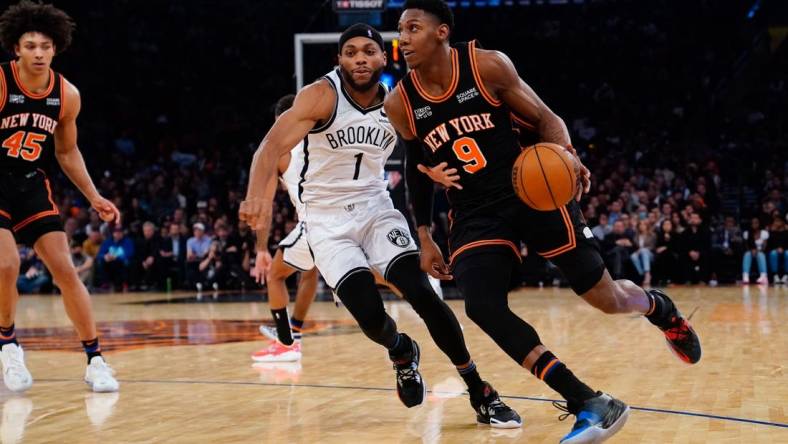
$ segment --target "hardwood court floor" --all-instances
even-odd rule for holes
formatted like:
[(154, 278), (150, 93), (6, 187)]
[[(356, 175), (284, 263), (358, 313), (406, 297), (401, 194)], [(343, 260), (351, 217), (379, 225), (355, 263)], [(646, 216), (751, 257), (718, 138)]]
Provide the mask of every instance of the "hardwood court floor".
[[(305, 336), (303, 362), (253, 367), (249, 354), (264, 344), (256, 332), (257, 320), (269, 318), (268, 306), (255, 296), (246, 302), (222, 302), (228, 295), (196, 301), (191, 293), (95, 295), (94, 304), (108, 361), (117, 369), (121, 385), (120, 394), (92, 394), (82, 381), (85, 360), (58, 296), (23, 296), (18, 311), (16, 328), (27, 353), (27, 363), (36, 381), (32, 389), (19, 397), (0, 387), (2, 414), (1, 443), (230, 442), (327, 443), (429, 443), (556, 442), (571, 428), (571, 421), (558, 422), (559, 412), (546, 401), (558, 396), (511, 361), (465, 315), (460, 301), (449, 302), (464, 326), (466, 340), (484, 378), (490, 380), (527, 422), (521, 431), (494, 431), (477, 425), (458, 375), (431, 341), (416, 314), (403, 302), (386, 303), (390, 314), (422, 347), (422, 370), (432, 392), (421, 408), (405, 409), (396, 398), (393, 373), (384, 351), (361, 334), (345, 310), (330, 303), (316, 303), (311, 313), (310, 333)], [(692, 320), (703, 341), (703, 358), (697, 366), (686, 366), (671, 355), (658, 331), (641, 318), (606, 316), (591, 309), (566, 290), (521, 290), (510, 295), (512, 309), (534, 325), (547, 345), (593, 388), (608, 391), (635, 407), (625, 428), (611, 442), (625, 443), (788, 442), (788, 288), (676, 288), (669, 291), (686, 314), (698, 308)]]

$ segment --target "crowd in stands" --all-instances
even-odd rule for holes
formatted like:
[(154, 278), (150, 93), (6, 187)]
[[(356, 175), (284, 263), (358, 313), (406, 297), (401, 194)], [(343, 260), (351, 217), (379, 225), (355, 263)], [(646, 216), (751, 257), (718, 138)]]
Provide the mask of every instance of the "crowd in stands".
[[(457, 10), (457, 42), (478, 37), (486, 47), (503, 50), (515, 61), (522, 76), (567, 123), (575, 146), (593, 175), (592, 188), (580, 205), (614, 278), (627, 277), (644, 284), (758, 282), (788, 284), (788, 146), (782, 122), (787, 121), (788, 44), (751, 52), (752, 36), (765, 34), (767, 23), (746, 20), (741, 5), (692, 0), (680, 12), (665, 2), (656, 2), (647, 14), (628, 2), (603, 2), (589, 6)], [(292, 92), (292, 47), (278, 38), (295, 32), (333, 30), (330, 16), (316, 11), (308, 26), (292, 17), (311, 2), (293, 1), (284, 9), (268, 8), (265, 33), (256, 28), (246, 13), (209, 14), (220, 2), (209, 1), (185, 8), (170, 4), (165, 14), (156, 14), (132, 1), (118, 1), (103, 8), (74, 5), (72, 13), (80, 26), (72, 49), (54, 62), (82, 91), (83, 111), (79, 121), (81, 147), (96, 185), (124, 213), (121, 225), (105, 224), (53, 164), (54, 191), (81, 278), (95, 290), (241, 289), (255, 287), (248, 274), (254, 260), (254, 234), (236, 215), (245, 193), (250, 158), (272, 120), (271, 106), (279, 96)], [(32, 249), (21, 245), (22, 267), (18, 285), (21, 292), (51, 292), (52, 280)], [(560, 282), (560, 273), (523, 245), (523, 283)], [(294, 225), (295, 213), (282, 189), (276, 197), (269, 247), (273, 249)], [(104, 20), (123, 16), (135, 31), (122, 37), (96, 38)], [(445, 200), (439, 191), (436, 195), (435, 236), (439, 244), (448, 231)], [(744, 81), (733, 65), (743, 52), (761, 61), (758, 70)], [(158, 31), (182, 23), (184, 41), (170, 39)], [(500, 33), (477, 24), (495, 20), (513, 25), (508, 33)], [(390, 174), (391, 191), (402, 192), (401, 174)], [(105, 54), (100, 67), (92, 67), (97, 53)], [(715, 20), (695, 20), (706, 12)]]

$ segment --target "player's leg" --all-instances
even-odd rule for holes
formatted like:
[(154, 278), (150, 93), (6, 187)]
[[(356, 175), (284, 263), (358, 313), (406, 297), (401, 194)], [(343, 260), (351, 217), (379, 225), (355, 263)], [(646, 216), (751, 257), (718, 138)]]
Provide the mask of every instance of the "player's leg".
[(0, 213), (0, 361), (2, 362), (4, 383), (9, 390), (16, 392), (27, 390), (32, 385), (33, 380), (24, 363), (24, 353), (17, 341), (14, 324), (16, 307), (19, 297), (16, 284), (20, 267), (20, 259), (18, 253), (16, 241), (10, 229), (10, 219)]
[(298, 230), (299, 235), (292, 243), (285, 239), (280, 246), (285, 246), (283, 253), (283, 259), (285, 263), (300, 271), (293, 313), (289, 320), (294, 340), (300, 342), (302, 333), (301, 332), (306, 315), (316, 295), (318, 278), (318, 274), (310, 248), (306, 238), (305, 230), (305, 223), (300, 222), (294, 231)]
[[(91, 387), (94, 392), (113, 392), (118, 390), (119, 385), (113, 374), (113, 370), (107, 365), (102, 356), (91, 304), (90, 297), (86, 288), (80, 279), (72, 262), (65, 233), (61, 231), (48, 231), (38, 237), (34, 244), (35, 250), (53, 276), (53, 280), (61, 292), (66, 312), (74, 325), (87, 355), (88, 363), (85, 380)], [(35, 232), (36, 228), (33, 223), (29, 228), (31, 232)]]
[(278, 248), (273, 259), (271, 267), (266, 277), (266, 283), (268, 290), (268, 303), (275, 325), (275, 329), (264, 325), (260, 325), (260, 332), (273, 341), (251, 355), (252, 359), (258, 362), (290, 362), (299, 360), (302, 358), (300, 344), (295, 344), (287, 311), (287, 306), (289, 302), (289, 294), (286, 284), (287, 278), (298, 271), (284, 262), (282, 248)]
[(522, 420), (516, 412), (503, 403), (497, 393), (490, 384), (482, 380), (465, 344), (463, 333), (457, 318), (445, 302), (440, 298), (420, 267), (417, 247), (409, 235), (407, 222), (399, 211), (388, 200), (383, 202), (366, 224), (363, 247), (369, 258), (370, 264), (393, 286), (399, 290), (403, 297), (423, 320), (434, 342), (449, 358), (468, 387), (472, 407), (477, 411), (477, 421), (499, 428), (513, 428), (522, 426)]
[(293, 311), (290, 321), (294, 340), (300, 341), (302, 337), (303, 324), (309, 309), (315, 298), (317, 290), (319, 274), (316, 267), (312, 267), (311, 269), (300, 273)]
[(420, 351), (416, 342), (406, 335), (397, 331), (396, 323), (386, 312), (364, 252), (359, 245), (359, 225), (356, 220), (357, 213), (341, 208), (331, 208), (323, 211), (307, 208), (309, 218), (308, 243), (314, 254), (315, 265), (325, 279), (328, 286), (332, 288), (368, 338), (386, 348), (393, 363), (396, 374), (397, 393), (401, 401), (409, 408), (421, 404), (426, 396), (426, 386), (418, 369)]
[(696, 363), (702, 355), (698, 336), (670, 299), (664, 292), (654, 289), (647, 291), (629, 280), (624, 279), (614, 280), (606, 269), (597, 243), (590, 230), (585, 224), (579, 206), (575, 201), (559, 210), (552, 212), (538, 212), (531, 210), (525, 213), (530, 224), (529, 242), (539, 254), (553, 262), (564, 274), (574, 291), (592, 306), (607, 314), (630, 313), (641, 313), (653, 324), (662, 330), (669, 345), (679, 358), (688, 363)]
[(453, 273), (460, 292), (465, 299), (467, 315), (505, 351), (512, 359), (561, 395), (566, 401), (566, 411), (577, 416), (578, 420), (570, 433), (564, 437), (561, 442), (597, 442), (588, 440), (612, 435), (623, 425), (628, 415), (628, 407), (622, 402), (600, 392), (596, 392), (584, 383), (542, 343), (538, 334), (533, 327), (510, 310), (508, 303), (508, 293), (515, 264), (513, 260), (513, 252), (498, 248), (481, 248), (471, 254), (466, 254), (457, 258)]

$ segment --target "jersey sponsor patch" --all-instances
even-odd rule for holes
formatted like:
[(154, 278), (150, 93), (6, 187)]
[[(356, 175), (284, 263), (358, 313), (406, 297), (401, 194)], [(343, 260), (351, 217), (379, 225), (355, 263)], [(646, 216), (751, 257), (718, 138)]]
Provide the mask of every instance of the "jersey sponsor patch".
[(416, 119), (418, 120), (427, 118), (431, 116), (432, 116), (432, 111), (430, 106), (426, 106), (416, 109), (414, 109), (414, 114)]
[(387, 235), (388, 240), (393, 244), (399, 247), (406, 248), (410, 243), (410, 238), (408, 234), (397, 228), (390, 231)]
[(60, 106), (60, 98), (47, 98), (46, 101), (46, 105), (51, 106)]
[(10, 94), (9, 97), (9, 103), (14, 104), (22, 104), (26, 101), (24, 95), (18, 94)]

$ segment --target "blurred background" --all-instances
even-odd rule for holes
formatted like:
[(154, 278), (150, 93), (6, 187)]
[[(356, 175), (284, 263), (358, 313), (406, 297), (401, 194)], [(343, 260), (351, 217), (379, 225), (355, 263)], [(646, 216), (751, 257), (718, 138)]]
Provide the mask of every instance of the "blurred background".
[[(574, 145), (593, 174), (592, 191), (581, 200), (587, 222), (599, 240), (612, 274), (655, 285), (682, 283), (727, 284), (749, 280), (763, 284), (788, 284), (786, 214), (788, 210), (788, 88), (788, 2), (777, 0), (566, 0), (474, 1), (451, 1), (456, 20), (453, 42), (478, 39), (484, 48), (501, 50), (511, 57), (523, 78), (568, 125)], [(56, 58), (53, 66), (80, 89), (82, 97), (79, 143), (97, 187), (123, 211), (123, 226), (104, 225), (56, 166), (50, 168), (73, 254), (84, 279), (94, 291), (113, 291), (194, 289), (197, 283), (223, 290), (258, 289), (247, 276), (254, 259), (254, 236), (236, 217), (245, 192), (251, 156), (273, 121), (272, 106), (280, 96), (296, 92), (294, 34), (336, 32), (357, 21), (369, 22), (382, 31), (395, 31), (402, 1), (361, 2), (332, 1), (188, 0), (53, 1), (74, 18), (78, 26), (71, 49)], [(23, 292), (53, 292), (48, 274), (30, 249), (21, 248), (23, 262), (19, 285)], [(336, 45), (309, 45), (304, 52), (304, 79), (309, 82), (335, 67)], [(552, 266), (523, 247), (525, 258), (521, 280), (526, 285), (562, 285), (562, 279)], [(283, 189), (277, 194), (271, 248), (294, 226), (295, 214)], [(406, 214), (400, 155), (396, 152), (386, 172), (394, 201)], [(437, 192), (434, 237), (445, 246), (447, 204)], [(394, 42), (389, 42), (388, 82), (397, 82), (406, 69)], [(186, 257), (186, 239), (204, 236), (213, 240), (211, 250), (202, 257)], [(103, 254), (120, 245), (127, 254), (122, 262), (106, 266)]]

